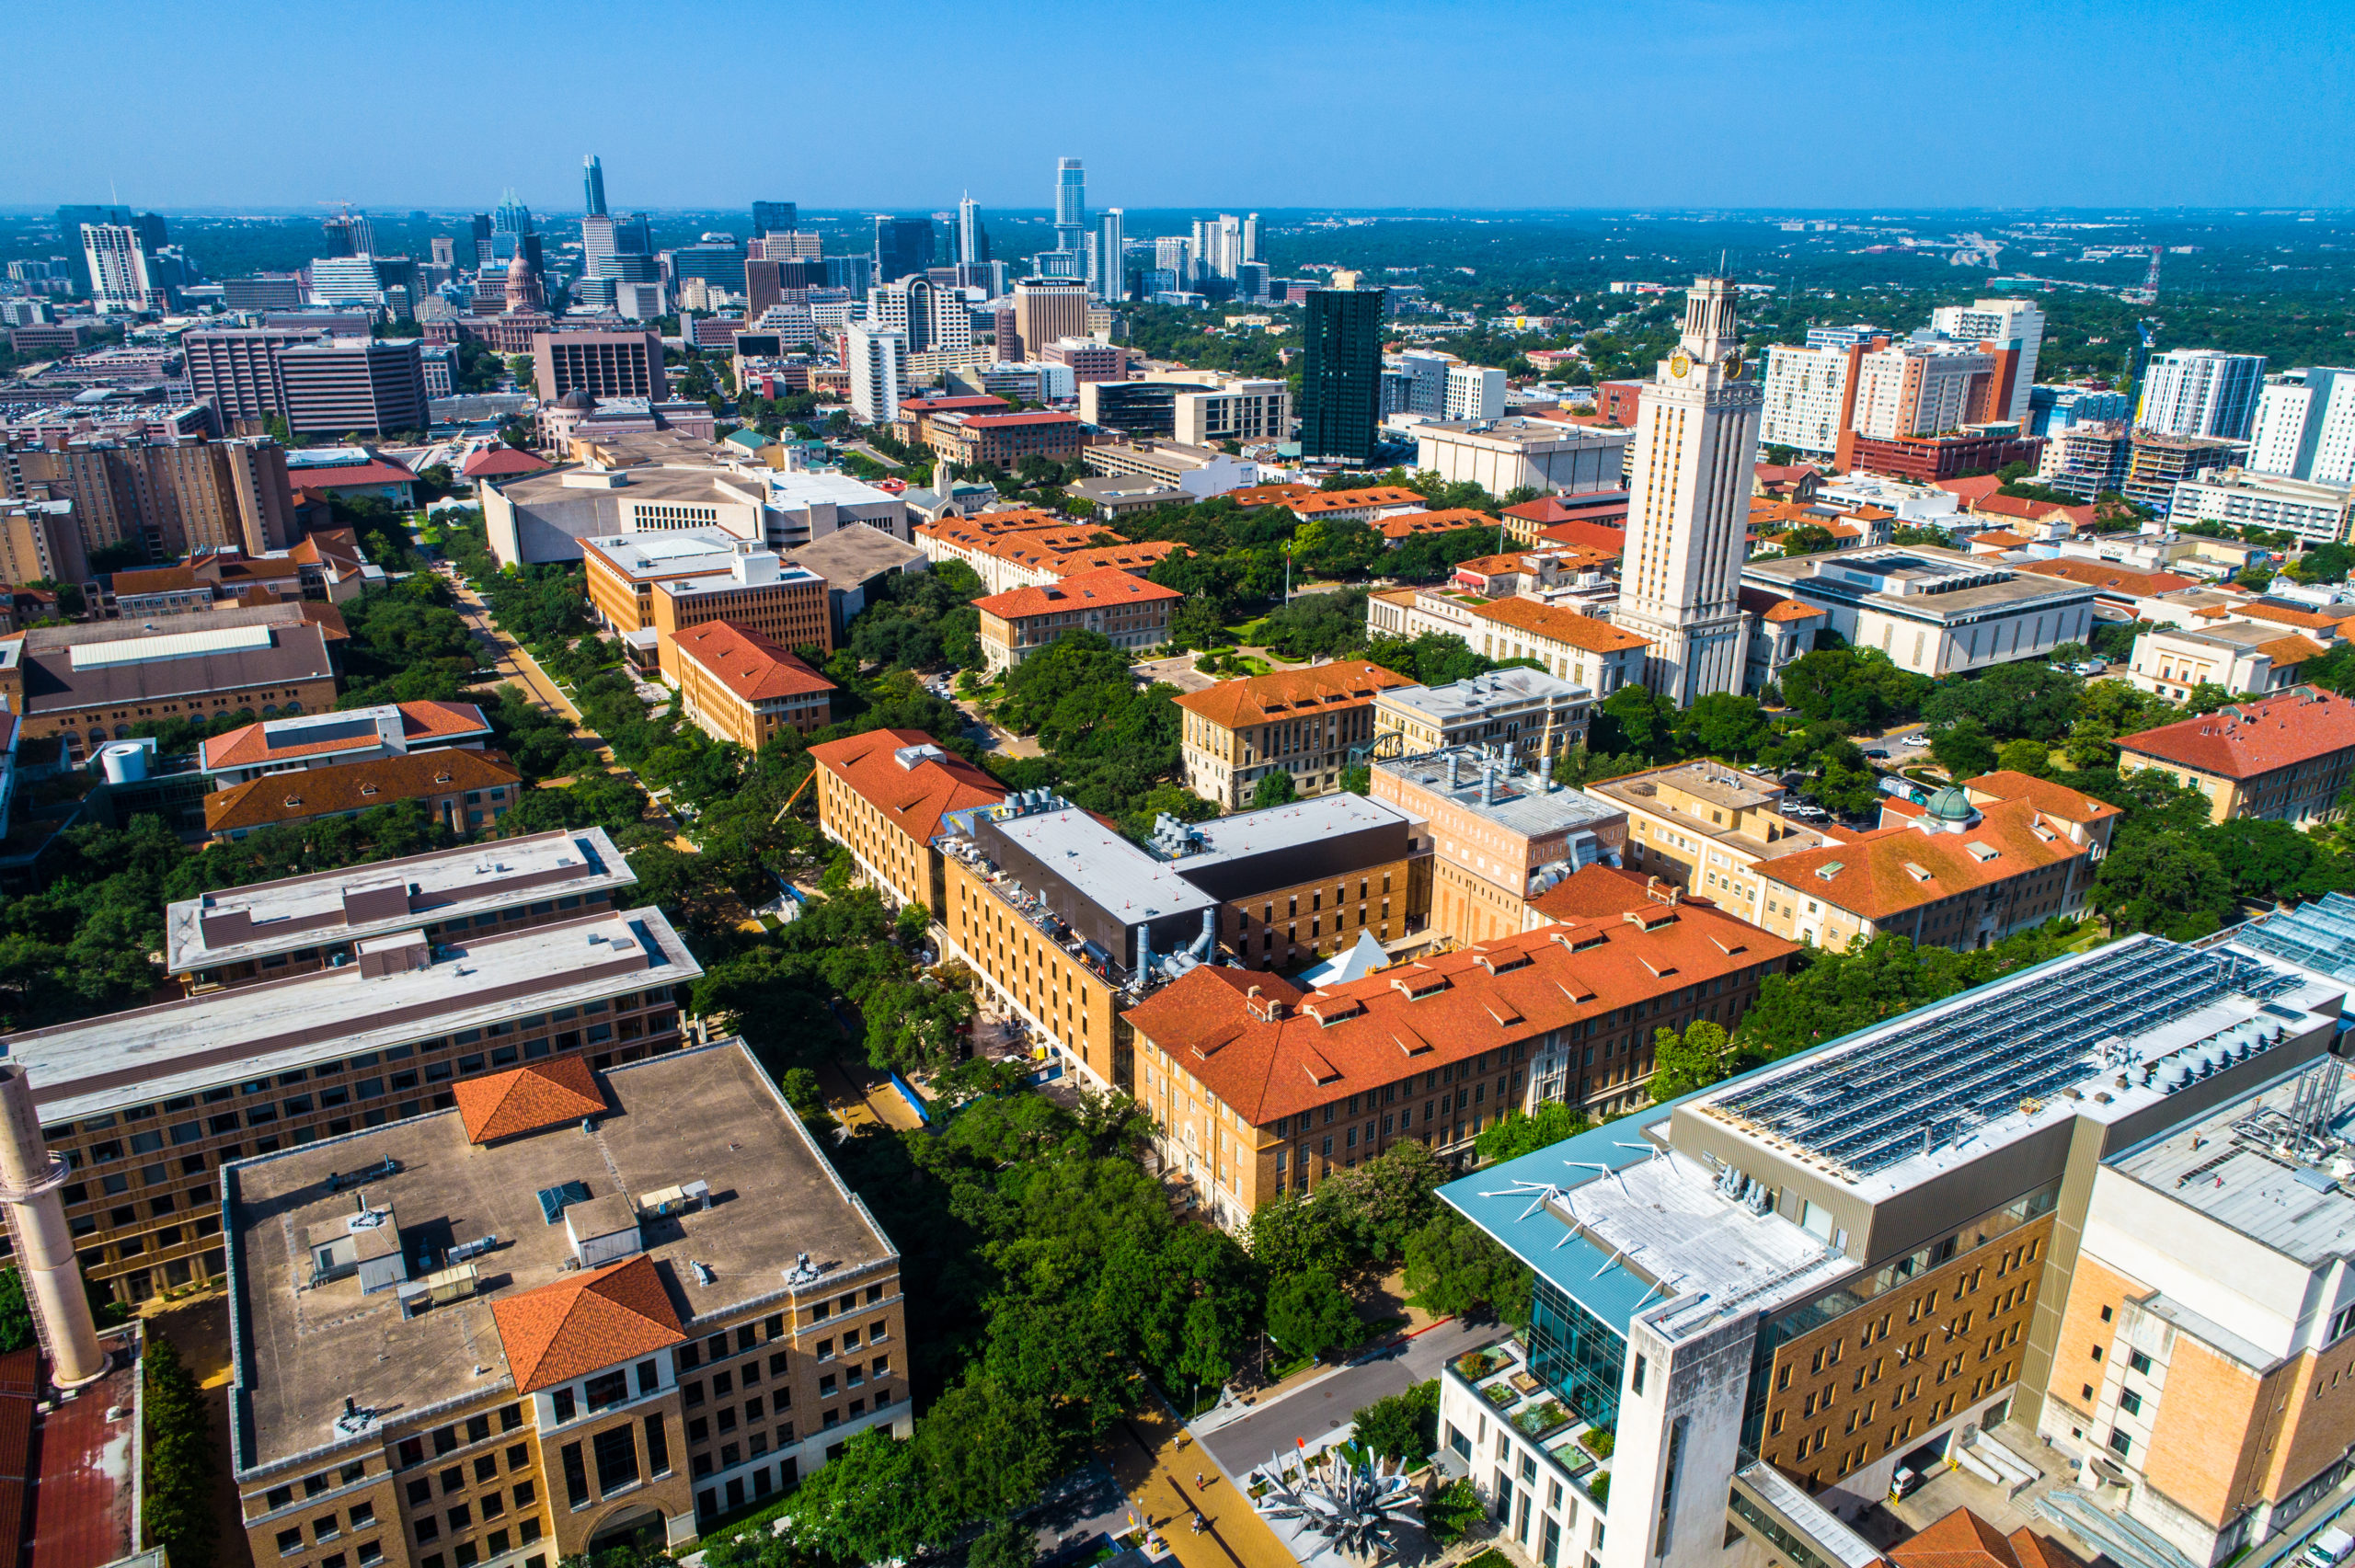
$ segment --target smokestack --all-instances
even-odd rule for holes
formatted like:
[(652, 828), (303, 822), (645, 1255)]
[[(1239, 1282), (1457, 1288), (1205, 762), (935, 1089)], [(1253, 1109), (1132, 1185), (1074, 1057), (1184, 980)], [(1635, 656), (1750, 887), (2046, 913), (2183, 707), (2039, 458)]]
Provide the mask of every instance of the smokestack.
[(1133, 981), (1141, 985), (1149, 974), (1151, 966), (1150, 925), (1141, 923), (1136, 928), (1136, 963)]
[(1481, 805), (1493, 806), (1495, 799), (1496, 764), (1484, 759), (1481, 767), (1480, 780), (1481, 787)]
[(0, 1201), (8, 1210), (9, 1228), (17, 1239), (20, 1278), (56, 1387), (65, 1391), (94, 1381), (108, 1370), (108, 1360), (98, 1345), (87, 1296), (73, 1250), (58, 1190), (65, 1182), (68, 1167), (47, 1150), (23, 1067), (0, 1063)]

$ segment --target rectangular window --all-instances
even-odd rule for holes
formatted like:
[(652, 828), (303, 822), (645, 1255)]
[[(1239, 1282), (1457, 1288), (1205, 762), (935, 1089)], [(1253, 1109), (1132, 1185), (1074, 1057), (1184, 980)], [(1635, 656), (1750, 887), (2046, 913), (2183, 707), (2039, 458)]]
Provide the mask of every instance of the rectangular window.
[(576, 1442), (562, 1447), (561, 1458), (569, 1507), (576, 1510), (588, 1506), (591, 1501), (581, 1445)]
[(669, 1473), (671, 1468), (666, 1434), (662, 1416), (659, 1413), (646, 1415), (644, 1422), (649, 1472), (657, 1477)]
[(634, 1433), (630, 1425), (624, 1424), (597, 1434), (593, 1440), (600, 1494), (610, 1494), (639, 1480), (639, 1471)]
[(612, 1371), (591, 1379), (585, 1383), (583, 1391), (589, 1407), (592, 1411), (600, 1411), (626, 1401), (629, 1397), (627, 1376), (621, 1371)]

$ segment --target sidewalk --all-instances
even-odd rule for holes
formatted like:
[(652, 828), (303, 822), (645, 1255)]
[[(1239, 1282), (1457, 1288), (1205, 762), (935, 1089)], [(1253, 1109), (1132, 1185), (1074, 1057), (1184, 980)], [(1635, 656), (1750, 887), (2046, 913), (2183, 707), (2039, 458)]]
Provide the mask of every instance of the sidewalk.
[[(1122, 1423), (1108, 1438), (1103, 1455), (1142, 1523), (1156, 1528), (1182, 1568), (1298, 1568), (1293, 1558), (1254, 1511), (1250, 1502), (1195, 1443), (1179, 1448), (1182, 1433), (1172, 1413), (1155, 1402), (1139, 1415)], [(1198, 1509), (1209, 1524), (1201, 1534), (1193, 1533), (1189, 1520)], [(1198, 1490), (1193, 1482), (1197, 1472), (1208, 1477), (1208, 1485)]]

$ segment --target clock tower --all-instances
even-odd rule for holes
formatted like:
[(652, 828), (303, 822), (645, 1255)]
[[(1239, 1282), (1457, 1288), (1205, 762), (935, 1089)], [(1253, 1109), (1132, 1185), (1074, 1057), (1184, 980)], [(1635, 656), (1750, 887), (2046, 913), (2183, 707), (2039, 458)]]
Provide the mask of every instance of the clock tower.
[(1650, 640), (1644, 683), (1682, 707), (1710, 692), (1740, 692), (1744, 685), (1751, 627), (1739, 601), (1756, 444), (1763, 411), (1762, 392), (1744, 361), (1735, 313), (1736, 289), (1730, 278), (1701, 277), (1688, 292), (1681, 341), (1639, 395), (1628, 526), (1614, 624)]

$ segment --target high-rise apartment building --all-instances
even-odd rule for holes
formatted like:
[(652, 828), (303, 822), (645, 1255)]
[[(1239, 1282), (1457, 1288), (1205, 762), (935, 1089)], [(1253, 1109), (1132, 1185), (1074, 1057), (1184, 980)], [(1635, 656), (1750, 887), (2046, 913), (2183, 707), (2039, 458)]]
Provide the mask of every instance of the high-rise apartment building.
[(1259, 263), (1265, 260), (1260, 248), (1260, 215), (1253, 212), (1243, 217), (1240, 235), (1242, 251), (1240, 261), (1246, 263)]
[(2025, 429), (2046, 317), (2036, 304), (2025, 300), (1983, 299), (1972, 304), (1938, 307), (1933, 312), (1932, 329), (1951, 340), (1982, 346), (1994, 359), (1994, 383), (1982, 419), (2018, 421)]
[(1503, 369), (1457, 364), (1447, 367), (1444, 378), (1442, 418), (1448, 421), (1488, 421), (1502, 417), (1507, 380)]
[(643, 397), (658, 402), (668, 396), (661, 340), (656, 332), (539, 332), (533, 337), (534, 394), (544, 402), (552, 402), (577, 389), (598, 398)]
[(1055, 229), (1058, 250), (1075, 255), (1083, 249), (1086, 226), (1085, 180), (1082, 160), (1076, 157), (1063, 157), (1058, 159), (1055, 198)]
[(316, 343), (289, 345), (278, 351), (279, 371), (289, 427), (296, 435), (424, 431), (430, 423), (419, 340), (340, 338)]
[(2355, 484), (2355, 369), (2317, 367), (2297, 369), (2268, 377), (2259, 392), (2245, 467), (2253, 472), (2338, 486)]
[(1028, 359), (1046, 346), (1066, 337), (1086, 337), (1087, 284), (1081, 279), (1033, 279), (1019, 280), (1014, 290), (1015, 325), (1018, 353), (1007, 353), (1007, 344), (999, 344), (1000, 358), (1005, 360)]
[(167, 294), (150, 276), (148, 253), (140, 231), (133, 225), (112, 223), (85, 223), (81, 232), (94, 304), (100, 313), (161, 310), (167, 307)]
[(376, 254), (372, 224), (364, 212), (356, 212), (347, 210), (322, 220), (324, 255), (329, 258), (368, 257)]
[(856, 323), (846, 329), (844, 355), (850, 374), (850, 396), (853, 412), (859, 420), (869, 425), (886, 424), (898, 418), (901, 385), (904, 375), (906, 339), (898, 331)]
[(359, 255), (316, 258), (311, 265), (311, 302), (327, 307), (359, 305), (373, 309), (383, 306), (385, 296), (373, 256)]
[(453, 268), (456, 267), (454, 240), (446, 236), (434, 236), (429, 241), (431, 264), (438, 268)]
[(1807, 456), (1830, 459), (1838, 449), (1840, 433), (1853, 426), (1860, 356), (1873, 344), (1870, 338), (1857, 341), (1816, 343), (1819, 329), (1810, 329), (1809, 347), (1775, 346), (1768, 347), (1763, 389), (1761, 441), (1768, 447), (1784, 446)]
[(1993, 355), (1943, 341), (1915, 340), (1863, 352), (1856, 361), (1856, 383), (1847, 430), (1878, 441), (1946, 433), (1991, 417), (1986, 411), (1994, 395), (1997, 368)]
[(2241, 441), (2249, 437), (2265, 376), (2266, 357), (2205, 349), (2177, 349), (2153, 356), (2146, 369), (2136, 425), (2165, 435)]
[(182, 336), (182, 348), (192, 396), (212, 402), (224, 429), (261, 421), (285, 413), (284, 388), (277, 362), (280, 349), (303, 339), (301, 333), (274, 329), (224, 329), (190, 331)]
[(83, 554), (126, 542), (138, 544), (152, 559), (175, 560), (196, 550), (228, 547), (257, 554), (293, 545), (298, 534), (283, 448), (267, 439), (76, 441), (58, 450), (32, 448), (0, 454), (0, 486), (11, 498), (27, 501), (68, 501)]
[(961, 266), (978, 266), (990, 260), (987, 234), (982, 223), (978, 204), (967, 194), (959, 201), (955, 243), (955, 261)]
[(1690, 291), (1680, 345), (1640, 393), (1627, 536), (1614, 624), (1650, 640), (1644, 682), (1682, 707), (1705, 694), (1742, 692), (1747, 651), (1746, 622), (1739, 599), (1754, 453), (1762, 412), (1762, 394), (1742, 359), (1732, 279), (1702, 277)]
[(1333, 288), (1308, 291), (1305, 306), (1300, 440), (1304, 460), (1362, 466), (1372, 458), (1381, 399), (1380, 324), (1384, 295), (1380, 290)]
[(922, 276), (910, 276), (890, 283), (880, 283), (869, 292), (868, 324), (902, 334), (908, 352), (970, 349), (972, 343), (971, 312), (956, 288), (935, 286)]
[(764, 238), (769, 235), (790, 233), (798, 230), (798, 202), (756, 200), (751, 206), (751, 238)]

